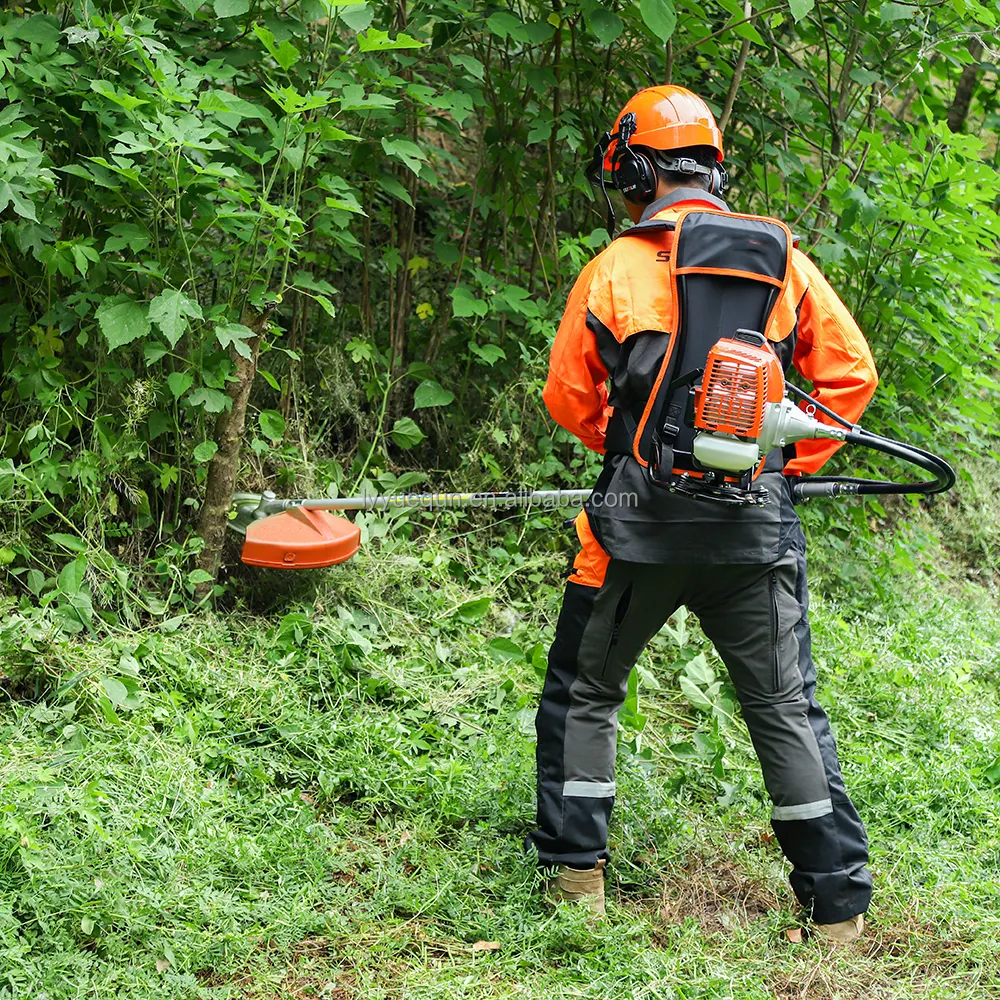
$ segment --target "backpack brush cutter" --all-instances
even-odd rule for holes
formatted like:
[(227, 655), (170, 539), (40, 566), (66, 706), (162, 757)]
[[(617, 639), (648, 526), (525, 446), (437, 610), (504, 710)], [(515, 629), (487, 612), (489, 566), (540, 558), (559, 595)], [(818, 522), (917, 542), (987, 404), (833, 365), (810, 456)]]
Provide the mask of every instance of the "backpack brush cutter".
[[(930, 472), (932, 480), (910, 483), (841, 477), (813, 477), (791, 484), (795, 502), (814, 497), (898, 494), (933, 494), (951, 489), (956, 474), (945, 460), (913, 446), (876, 435), (850, 423), (794, 386), (786, 385), (778, 359), (760, 333), (740, 329), (733, 338), (721, 338), (709, 352), (704, 370), (695, 373), (701, 384), (691, 386), (687, 417), (695, 432), (693, 446), (695, 470), (660, 482), (651, 463), (650, 480), (661, 487), (696, 500), (735, 506), (758, 506), (770, 502), (767, 489), (753, 486), (769, 451), (798, 441), (821, 438), (859, 445), (902, 460)], [(245, 537), (241, 558), (248, 565), (281, 569), (311, 569), (343, 563), (360, 549), (361, 527), (329, 512), (480, 507), (493, 508), (580, 505), (590, 496), (590, 489), (569, 490), (407, 494), (329, 499), (279, 499), (272, 493), (235, 495), (231, 528)], [(788, 388), (806, 401), (804, 410), (786, 395)], [(816, 419), (817, 409), (835, 421), (835, 426)]]
[[(741, 329), (731, 338), (721, 338), (709, 351), (705, 366), (677, 379), (676, 386), (702, 379), (699, 385), (689, 385), (684, 423), (693, 429), (692, 455), (694, 468), (690, 471), (663, 470), (655, 441), (653, 458), (647, 470), (649, 480), (657, 486), (700, 500), (736, 506), (762, 505), (770, 502), (767, 488), (752, 486), (764, 467), (764, 460), (769, 451), (808, 439), (829, 439), (862, 446), (919, 466), (935, 478), (917, 483), (816, 476), (792, 484), (795, 502), (814, 497), (887, 494), (930, 494), (945, 491), (954, 486), (955, 474), (950, 465), (941, 458), (918, 448), (874, 434), (850, 423), (794, 385), (786, 383), (779, 360), (762, 333)], [(787, 394), (789, 390), (806, 402), (802, 409)], [(820, 410), (837, 424), (824, 423), (815, 416)]]

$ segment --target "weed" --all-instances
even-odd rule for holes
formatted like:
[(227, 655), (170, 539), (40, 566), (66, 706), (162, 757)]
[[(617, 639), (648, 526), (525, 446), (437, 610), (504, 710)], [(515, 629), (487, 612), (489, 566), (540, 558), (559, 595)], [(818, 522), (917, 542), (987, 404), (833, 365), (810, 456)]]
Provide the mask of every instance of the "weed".
[(511, 537), (511, 523), (482, 522), (477, 550), (454, 542), (455, 517), (418, 522), (420, 546), (403, 548), (390, 532), (345, 568), (311, 576), (315, 589), (286, 591), (283, 615), (259, 616), (253, 591), (238, 614), (178, 617), (141, 633), (65, 636), (45, 609), (10, 621), (1, 634), (8, 670), (0, 824), (0, 996), (99, 997), (589, 997), (984, 996), (998, 975), (1000, 715), (993, 650), (1000, 639), (1000, 619), (984, 590), (962, 583), (961, 600), (941, 591), (933, 573), (894, 579), (893, 547), (881, 554), (882, 600), (861, 607), (826, 568), (832, 550), (822, 549), (812, 615), (824, 700), (837, 728), (846, 778), (869, 826), (876, 884), (870, 936), (847, 957), (827, 956), (816, 943), (790, 944), (783, 933), (801, 919), (767, 823), (767, 798), (718, 659), (682, 614), (668, 624), (639, 665), (622, 721), (608, 924), (591, 929), (578, 909), (541, 907), (534, 865), (522, 847), (533, 815), (533, 713), (564, 560), (544, 533)]

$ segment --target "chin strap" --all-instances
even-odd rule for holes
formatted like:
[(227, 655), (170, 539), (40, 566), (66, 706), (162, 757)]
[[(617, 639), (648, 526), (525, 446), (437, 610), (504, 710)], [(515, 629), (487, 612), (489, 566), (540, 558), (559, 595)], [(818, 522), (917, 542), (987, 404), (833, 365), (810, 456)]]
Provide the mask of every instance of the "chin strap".
[(592, 160), (586, 171), (586, 176), (592, 185), (599, 186), (606, 203), (606, 229), (610, 238), (613, 238), (616, 225), (616, 218), (613, 205), (607, 190), (604, 166), (604, 160), (611, 143), (617, 139), (618, 133), (605, 132), (595, 146)]

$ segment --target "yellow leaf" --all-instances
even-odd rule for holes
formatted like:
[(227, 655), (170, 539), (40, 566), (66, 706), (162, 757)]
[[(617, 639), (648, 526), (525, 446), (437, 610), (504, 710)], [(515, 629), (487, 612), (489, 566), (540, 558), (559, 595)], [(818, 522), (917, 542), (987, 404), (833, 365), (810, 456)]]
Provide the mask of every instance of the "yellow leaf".
[(430, 302), (422, 302), (416, 306), (416, 315), (422, 320), (427, 320), (434, 316), (434, 309)]
[(557, 28), (560, 26), (561, 21), (560, 17), (558, 13), (553, 12), (548, 16), (547, 21), (548, 23)]
[(426, 257), (418, 256), (414, 256), (407, 262), (407, 267), (411, 274), (414, 275), (421, 270), (428, 268), (430, 263)]

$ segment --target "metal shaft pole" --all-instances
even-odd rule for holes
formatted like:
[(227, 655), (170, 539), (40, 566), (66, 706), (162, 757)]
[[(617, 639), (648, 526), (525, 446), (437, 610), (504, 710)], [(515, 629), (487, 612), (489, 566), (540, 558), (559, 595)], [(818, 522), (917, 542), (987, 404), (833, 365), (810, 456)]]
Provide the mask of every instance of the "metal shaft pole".
[(283, 505), (281, 509), (292, 507), (302, 507), (321, 510), (349, 510), (426, 509), (476, 507), (556, 506), (581, 505), (590, 495), (591, 491), (586, 489), (568, 490), (543, 490), (516, 492), (450, 493), (433, 493), (366, 496), (332, 499), (315, 499), (274, 501)]
[(423, 509), (427, 510), (475, 507), (489, 508), (582, 506), (591, 493), (589, 489), (570, 489), (566, 490), (540, 490), (464, 493), (420, 493), (377, 496), (373, 495), (342, 498), (315, 498), (281, 499), (268, 492), (261, 495), (237, 495), (233, 500), (243, 518), (257, 519), (295, 508), (337, 511), (378, 511), (394, 509)]

